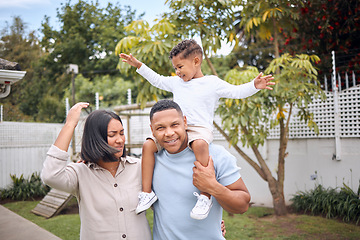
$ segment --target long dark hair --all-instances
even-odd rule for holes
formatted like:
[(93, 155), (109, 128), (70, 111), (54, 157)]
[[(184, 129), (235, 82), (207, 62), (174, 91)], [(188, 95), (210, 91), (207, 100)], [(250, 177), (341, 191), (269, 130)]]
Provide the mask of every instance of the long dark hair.
[[(113, 119), (118, 120), (122, 124), (121, 118), (116, 114), (110, 111), (102, 110), (96, 110), (89, 114), (86, 120), (83, 133), (81, 151), (81, 157), (83, 161), (96, 163), (100, 160), (107, 162), (114, 162), (120, 160), (113, 155), (119, 151), (112, 147), (108, 144), (107, 137), (107, 130), (109, 122)], [(126, 156), (125, 146), (124, 146), (122, 158)]]

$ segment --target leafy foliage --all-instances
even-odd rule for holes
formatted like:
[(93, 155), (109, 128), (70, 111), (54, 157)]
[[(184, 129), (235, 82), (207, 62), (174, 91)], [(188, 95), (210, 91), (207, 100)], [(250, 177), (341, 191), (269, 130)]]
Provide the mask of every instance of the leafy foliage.
[[(283, 190), (283, 186), (285, 170), (285, 158), (287, 145), (289, 137), (289, 127), (290, 119), (296, 114), (303, 121), (308, 124), (309, 128), (318, 133), (318, 128), (313, 119), (313, 114), (309, 111), (307, 107), (315, 98), (320, 97), (324, 99), (325, 95), (322, 91), (317, 80), (317, 72), (313, 65), (314, 61), (318, 60), (318, 56), (298, 55), (294, 57), (289, 54), (285, 54), (273, 60), (265, 70), (265, 74), (272, 74), (276, 83), (273, 91), (267, 91), (263, 90), (252, 96), (244, 99), (230, 99), (222, 100), (224, 104), (220, 104), (217, 112), (221, 116), (224, 129), (228, 132), (229, 141), (235, 148), (238, 152), (258, 173), (263, 179), (269, 183), (270, 191), (273, 197), (275, 213), (277, 215), (282, 215), (286, 214), (286, 210)], [(268, 129), (280, 126), (280, 134), (277, 176), (273, 176), (267, 163), (257, 148), (264, 143), (269, 134)], [(254, 67), (249, 67), (245, 70), (240, 71), (236, 69), (230, 70), (224, 79), (230, 83), (237, 85), (248, 82), (255, 78), (259, 73), (258, 69)], [(239, 138), (243, 146), (251, 147), (257, 160), (252, 159), (241, 150), (237, 145)], [(300, 111), (293, 113), (295, 107)], [(280, 70), (278, 74), (275, 73)]]
[(41, 55), (40, 47), (34, 31), (27, 33), (26, 25), (20, 17), (14, 17), (11, 25), (5, 27), (1, 30), (0, 53), (0, 58), (19, 63), (21, 70), (26, 72), (25, 78), (11, 86), (11, 94), (7, 97), (3, 99), (0, 99), (0, 103), (4, 105), (4, 115), (6, 120), (19, 121), (30, 120), (31, 118), (26, 111), (23, 111), (23, 104), (36, 105), (40, 99), (34, 98), (28, 98), (37, 94), (42, 90), (35, 88), (33, 83), (37, 84), (34, 78), (38, 70), (37, 66)]
[[(86, 102), (93, 103), (95, 98), (95, 93), (99, 93), (100, 105), (101, 108), (107, 108), (115, 105), (119, 105), (126, 104), (127, 98), (127, 89), (133, 89), (135, 84), (130, 81), (124, 80), (122, 77), (105, 75), (106, 76), (97, 76), (92, 79), (84, 77), (84, 75), (80, 74), (75, 79), (75, 87), (76, 91), (75, 98)], [(67, 98), (71, 99), (71, 88), (70, 86), (65, 89), (65, 93), (64, 98)], [(134, 95), (136, 98), (136, 91)], [(133, 96), (133, 90), (132, 93)]]
[[(313, 98), (320, 96), (324, 99), (326, 97), (320, 88), (316, 78), (317, 72), (311, 63), (319, 59), (315, 56), (301, 55), (294, 57), (288, 54), (284, 54), (279, 58), (272, 61), (264, 73), (273, 75), (277, 68), (281, 68), (281, 73), (278, 75), (274, 75), (276, 84), (273, 91), (261, 91), (255, 95), (244, 99), (227, 99), (222, 101), (226, 104), (220, 104), (218, 111), (223, 120), (223, 126), (229, 133), (232, 144), (237, 144), (239, 137), (244, 146), (256, 146), (263, 144), (268, 135), (268, 127), (273, 128), (281, 123), (285, 123), (292, 117), (288, 107), (295, 105), (301, 110), (297, 113), (303, 121), (307, 123), (309, 127), (318, 132), (317, 124), (313, 121), (313, 116), (307, 109), (308, 104), (312, 102)], [(240, 71), (236, 69), (230, 70), (224, 79), (231, 84), (239, 85), (250, 81), (260, 73), (256, 67), (248, 67), (247, 70)]]
[(360, 2), (356, 0), (344, 0), (340, 1), (330, 0), (303, 0), (303, 6), (297, 9), (300, 16), (297, 22), (298, 27), (286, 29), (282, 33), (285, 40), (285, 45), (283, 45), (283, 50), (291, 52), (302, 52), (306, 53), (317, 54), (322, 59), (318, 66), (321, 72), (327, 73), (332, 67), (331, 51), (336, 51), (336, 59), (337, 71), (343, 71), (360, 70), (360, 36), (359, 32), (360, 26)]
[(356, 194), (349, 186), (344, 183), (342, 188), (338, 189), (329, 188), (325, 189), (322, 185), (318, 185), (312, 190), (304, 192), (300, 192), (293, 196), (292, 200), (292, 206), (296, 211), (301, 212), (310, 213), (313, 215), (324, 215), (328, 218), (342, 218), (344, 222), (349, 222), (354, 221), (357, 225), (360, 221), (360, 183)]
[(234, 24), (235, 19), (233, 13), (234, 6), (239, 6), (242, 1), (238, 0), (181, 0), (167, 0), (166, 2), (171, 10), (171, 13), (164, 14), (167, 18), (171, 19), (173, 24), (175, 24), (177, 31), (183, 36), (192, 38), (196, 36), (200, 37), (205, 54), (211, 54), (212, 52), (216, 53), (221, 47), (221, 41), (224, 40), (232, 41), (235, 39)]
[[(3, 42), (0, 43), (0, 56), (11, 61), (17, 61), (27, 73), (25, 79), (14, 85), (11, 95), (4, 100), (5, 120), (58, 122), (62, 122), (65, 118), (65, 108), (64, 95), (71, 84), (71, 77), (66, 71), (68, 64), (78, 64), (79, 72), (91, 82), (96, 78), (99, 81), (106, 81), (113, 76), (121, 76), (116, 69), (118, 58), (114, 53), (115, 46), (120, 38), (124, 37), (124, 26), (135, 19), (135, 12), (128, 6), (122, 7), (119, 3), (115, 4), (110, 3), (105, 7), (100, 7), (98, 1), (86, 1), (80, 0), (73, 4), (67, 0), (57, 12), (57, 16), (61, 28), (58, 30), (49, 25), (49, 17), (45, 17), (40, 30), (43, 36), (40, 40), (36, 38), (34, 32), (25, 37), (25, 24), (20, 20), (15, 21), (12, 26), (4, 29), (2, 38)], [(75, 101), (89, 100), (80, 98)], [(97, 78), (105, 75), (109, 77)], [(92, 95), (91, 91), (86, 95)], [(126, 97), (120, 100), (125, 101)]]
[[(134, 21), (127, 26), (125, 28), (129, 36), (122, 38), (117, 45), (115, 51), (116, 55), (122, 53), (133, 54), (137, 59), (153, 69), (156, 69), (157, 73), (165, 75), (171, 75), (173, 68), (169, 59), (168, 54), (172, 48), (176, 43), (178, 39), (173, 37), (175, 30), (175, 26), (166, 18), (159, 20), (151, 27), (149, 25), (146, 21), (142, 20)], [(160, 97), (167, 96), (171, 95), (165, 91), (152, 87), (149, 82), (137, 75), (134, 79), (134, 81), (138, 89), (137, 101), (143, 106), (150, 100), (158, 100)], [(130, 65), (119, 60), (118, 69), (122, 72), (128, 73), (131, 68), (134, 71)]]
[(0, 192), (0, 198), (3, 199), (20, 200), (18, 201), (29, 200), (33, 200), (38, 197), (42, 197), (46, 195), (49, 190), (50, 190), (49, 187), (43, 184), (39, 174), (38, 173), (34, 173), (27, 179), (23, 178), (23, 174), (18, 178), (15, 174), (10, 176), (12, 180), (12, 186), (6, 189), (1, 189)]
[[(241, 37), (241, 45), (235, 47), (233, 53), (238, 55), (245, 63), (256, 63), (269, 55), (263, 53), (268, 50), (269, 43), (278, 48), (279, 54), (288, 52), (292, 55), (303, 53), (310, 54), (316, 54), (321, 60), (316, 64), (319, 69), (319, 74), (329, 74), (332, 70), (332, 60), (331, 51), (336, 51), (336, 71), (341, 73), (360, 70), (359, 40), (360, 12), (360, 3), (356, 0), (344, 0), (340, 1), (330, 0), (283, 0), (279, 1), (265, 0), (259, 1), (248, 1), (242, 10), (236, 14), (239, 23), (237, 27)], [(241, 50), (250, 51), (250, 53), (244, 52)], [(241, 48), (245, 45), (245, 49)]]
[[(183, 38), (188, 38), (200, 37), (205, 56), (209, 68), (211, 73), (217, 75), (217, 74), (211, 63), (207, 58), (207, 54), (214, 53), (221, 47), (221, 41), (227, 39), (234, 40), (233, 15), (233, 8), (238, 5), (240, 1), (236, 0), (227, 1), (179, 0), (168, 0), (166, 2), (171, 10), (169, 13), (164, 13), (162, 19), (158, 19), (151, 28), (146, 21), (140, 20), (131, 22), (125, 29), (127, 32), (127, 36), (121, 39), (116, 47), (116, 54), (123, 52), (128, 54), (131, 53), (138, 59), (160, 74), (165, 75), (175, 74), (172, 69), (171, 63), (168, 58), (168, 54), (172, 48)], [(157, 100), (162, 97), (170, 97), (169, 93), (160, 90), (153, 87), (146, 81), (139, 77), (134, 79), (139, 90), (137, 100), (143, 107), (148, 100)], [(120, 59), (118, 67), (121, 72), (128, 72), (131, 68), (128, 64), (124, 64)]]
[(274, 33), (279, 31), (280, 28), (288, 26), (293, 23), (293, 20), (299, 19), (299, 12), (295, 10), (302, 5), (301, 1), (296, 1), (282, 0), (278, 1), (266, 0), (261, 0), (259, 1), (247, 1), (244, 9), (241, 13), (241, 17), (240, 28), (244, 28), (245, 31), (254, 33), (256, 32), (258, 36), (264, 39), (269, 39), (274, 36)]

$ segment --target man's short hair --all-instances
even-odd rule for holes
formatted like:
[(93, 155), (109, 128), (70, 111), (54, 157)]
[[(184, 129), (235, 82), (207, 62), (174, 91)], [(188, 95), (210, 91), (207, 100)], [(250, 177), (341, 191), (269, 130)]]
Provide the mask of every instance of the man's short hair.
[(186, 39), (177, 44), (170, 52), (169, 57), (171, 59), (176, 56), (180, 54), (182, 54), (182, 58), (186, 58), (190, 56), (191, 55), (196, 55), (200, 56), (201, 61), (202, 60), (203, 54), (202, 48), (200, 46), (195, 40), (191, 39)]
[(153, 118), (153, 116), (156, 112), (160, 112), (165, 110), (174, 109), (182, 115), (183, 115), (182, 111), (179, 105), (175, 102), (174, 101), (165, 99), (166, 100), (161, 100), (154, 104), (155, 105), (151, 108), (150, 115), (150, 122)]

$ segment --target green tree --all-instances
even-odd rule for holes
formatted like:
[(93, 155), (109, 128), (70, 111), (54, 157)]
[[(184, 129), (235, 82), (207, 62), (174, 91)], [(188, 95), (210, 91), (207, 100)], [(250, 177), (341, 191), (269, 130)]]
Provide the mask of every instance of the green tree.
[(71, 6), (71, 1), (67, 1), (57, 12), (57, 17), (61, 25), (61, 30), (54, 30), (49, 24), (49, 18), (46, 18), (42, 24), (42, 32), (44, 35), (41, 42), (42, 46), (44, 46), (48, 53), (48, 60), (62, 67), (70, 63), (79, 65), (81, 72), (94, 73), (98, 71), (114, 71), (117, 63), (117, 58), (113, 52), (118, 40), (124, 36), (123, 27), (133, 20), (135, 16), (135, 12), (128, 7), (122, 9), (120, 5), (115, 5), (108, 3), (107, 7), (102, 8), (97, 1), (89, 3), (85, 1), (80, 0), (75, 4)]
[[(234, 40), (233, 21), (233, 9), (240, 1), (235, 0), (229, 1), (223, 1), (219, 0), (215, 1), (185, 0), (169, 0), (164, 3), (169, 4), (171, 11), (163, 14), (163, 18), (157, 21), (151, 28), (146, 21), (134, 21), (125, 28), (129, 35), (119, 41), (116, 47), (116, 55), (122, 52), (131, 53), (151, 68), (156, 70), (159, 74), (168, 75), (175, 74), (172, 69), (171, 63), (168, 58), (168, 54), (172, 48), (183, 38), (197, 36), (201, 38), (201, 43), (204, 50), (205, 59), (212, 74), (218, 75), (209, 57), (210, 53), (215, 53), (221, 46), (221, 41), (229, 38), (231, 42)], [(137, 100), (143, 107), (148, 100), (156, 100), (162, 96), (170, 96), (165, 92), (151, 86), (148, 82), (137, 76), (137, 86), (140, 88)], [(118, 67), (121, 71), (127, 71), (130, 67), (120, 61)]]
[(205, 59), (209, 67), (214, 75), (218, 75), (217, 72), (209, 58), (212, 53), (216, 53), (221, 47), (223, 41), (227, 41), (231, 42), (235, 40), (235, 32), (234, 23), (235, 19), (234, 14), (234, 9), (243, 2), (240, 0), (215, 0), (217, 1), (209, 0), (166, 0), (166, 2), (169, 6), (171, 10), (168, 14), (164, 14), (164, 16), (168, 17), (174, 25), (175, 25), (179, 35), (192, 38), (195, 37), (200, 37)]
[[(67, 64), (77, 64), (79, 68), (79, 72), (91, 82), (96, 81), (107, 81), (97, 76), (110, 75), (120, 75), (116, 68), (118, 58), (113, 52), (118, 40), (124, 37), (124, 26), (135, 19), (135, 11), (132, 11), (130, 7), (121, 7), (118, 3), (114, 4), (108, 3), (107, 7), (100, 7), (99, 2), (94, 1), (89, 2), (80, 0), (76, 3), (72, 5), (70, 0), (64, 3), (57, 13), (57, 17), (61, 25), (59, 31), (49, 25), (49, 18), (45, 17), (41, 30), (44, 36), (41, 40), (41, 46), (47, 51), (41, 61), (42, 73), (41, 79), (47, 79), (45, 84), (48, 96), (43, 98), (40, 106), (49, 106), (45, 109), (41, 109), (36, 119), (46, 121), (50, 120), (47, 116), (53, 116), (52, 121), (61, 122), (65, 117), (64, 105), (63, 98), (66, 90), (71, 84), (71, 76), (66, 73)], [(77, 94), (81, 96), (92, 95), (93, 91), (86, 94)]]
[[(318, 65), (320, 74), (330, 74), (332, 67), (332, 60), (331, 51), (336, 51), (336, 72), (340, 72), (360, 71), (360, 2), (355, 0), (344, 0), (340, 1), (328, 0), (303, 0), (304, 6), (298, 9), (301, 16), (298, 21), (299, 28), (289, 30), (284, 32), (288, 44), (283, 46), (285, 51), (294, 51), (306, 53), (314, 53), (320, 56), (321, 60)], [(357, 83), (360, 83), (359, 79)]]
[(283, 28), (291, 28), (295, 24), (295, 20), (298, 20), (300, 15), (297, 9), (302, 5), (301, 1), (297, 0), (279, 0), (281, 1), (267, 0), (254, 1), (250, 0), (252, 1), (247, 1), (240, 15), (240, 28), (243, 28), (245, 34), (253, 34), (257, 37), (264, 39), (270, 40), (271, 38), (274, 48), (274, 54), (275, 58), (279, 58), (280, 54), (279, 47), (281, 43), (281, 39), (279, 35)]
[[(175, 25), (169, 22), (167, 18), (158, 20), (151, 28), (147, 21), (141, 20), (134, 21), (124, 28), (129, 35), (120, 40), (116, 47), (115, 53), (118, 55), (123, 52), (126, 53), (131, 53), (138, 59), (143, 62), (151, 68), (156, 69), (159, 74), (167, 75), (171, 75), (173, 67), (167, 55), (180, 38), (174, 37), (175, 31)], [(142, 78), (136, 75), (134, 81), (138, 89), (137, 102), (141, 103), (142, 106), (145, 106), (146, 102), (150, 100), (158, 100), (162, 96), (169, 96), (169, 94), (162, 90), (152, 87), (151, 84)], [(131, 69), (130, 65), (123, 63), (120, 58), (118, 65), (119, 70), (123, 72), (127, 72)]]
[[(230, 133), (227, 136), (222, 130), (218, 128), (241, 156), (254, 168), (263, 180), (267, 181), (271, 193), (273, 198), (274, 210), (276, 215), (284, 215), (287, 213), (284, 196), (284, 187), (285, 165), (286, 150), (289, 138), (289, 124), (291, 119), (294, 115), (294, 108), (298, 109), (297, 115), (303, 121), (308, 124), (309, 128), (318, 133), (318, 129), (316, 124), (313, 119), (313, 114), (308, 110), (307, 106), (317, 97), (325, 98), (317, 79), (317, 72), (312, 64), (320, 59), (316, 56), (300, 55), (293, 57), (289, 54), (285, 54), (280, 57), (272, 61), (264, 73), (269, 74), (273, 74), (275, 78), (276, 84), (273, 91), (261, 91), (254, 96), (245, 99), (237, 100), (225, 99), (224, 104), (220, 104), (218, 111), (221, 117), (224, 128)], [(276, 176), (274, 176), (259, 150), (258, 146), (263, 144), (269, 134), (268, 128), (280, 127), (280, 143), (278, 158), (278, 162)], [(225, 79), (232, 84), (242, 84), (251, 80), (259, 73), (257, 68), (251, 67), (245, 71), (231, 70)], [(239, 138), (243, 146), (247, 146), (251, 148), (257, 160), (251, 159), (237, 144)], [(281, 74), (275, 74), (277, 68), (281, 68)]]
[[(83, 101), (91, 103), (90, 110), (94, 106), (95, 98), (95, 94), (98, 93), (100, 101), (100, 108), (108, 108), (117, 105), (127, 104), (127, 89), (133, 89), (135, 84), (130, 81), (127, 81), (122, 78), (118, 76), (111, 76), (107, 75), (99, 76), (94, 77), (94, 79), (86, 78), (81, 74), (75, 78), (76, 94), (76, 99), (80, 99)], [(69, 86), (65, 91), (64, 97), (71, 99), (71, 87)]]
[[(300, 55), (294, 57), (288, 54), (280, 55), (279, 49), (280, 39), (276, 37), (288, 19), (293, 20), (298, 18), (294, 5), (289, 5), (290, 1), (263, 1), (258, 2), (246, 1), (242, 13), (240, 27), (244, 29), (244, 33), (259, 39), (269, 39), (273, 36), (275, 54), (271, 57), (278, 56), (270, 63), (265, 72), (273, 74), (278, 84), (273, 91), (262, 91), (255, 96), (241, 100), (225, 100), (225, 104), (220, 104), (218, 112), (222, 118), (224, 129), (228, 131), (229, 135), (214, 122), (215, 126), (244, 158), (259, 174), (268, 183), (273, 199), (275, 212), (278, 216), (286, 214), (286, 209), (283, 186), (284, 182), (285, 156), (289, 134), (289, 123), (293, 115), (293, 107), (297, 108), (300, 119), (306, 122), (310, 128), (317, 132), (317, 125), (313, 120), (313, 116), (306, 107), (317, 97), (325, 98), (317, 81), (317, 72), (312, 64), (320, 59), (316, 56)], [(213, 10), (220, 6), (232, 9), (231, 1), (218, 1), (212, 6), (209, 1), (174, 0), (169, 2), (171, 11), (163, 16), (168, 16), (168, 22), (174, 25), (178, 32), (172, 39), (177, 39), (185, 37), (201, 36), (206, 59), (213, 74), (217, 73), (206, 54), (218, 49), (217, 41), (226, 38), (230, 41), (235, 41), (236, 23), (231, 28), (229, 24), (217, 25), (215, 18), (219, 16), (220, 9)], [(136, 35), (119, 41), (117, 53), (125, 49), (134, 53), (142, 61), (149, 57), (155, 61), (153, 69), (158, 70), (164, 68), (157, 65), (156, 59), (163, 58), (160, 50), (152, 40), (155, 36), (148, 38), (149, 28), (138, 23), (133, 23), (125, 29), (132, 32)], [(268, 127), (280, 126), (280, 147), (279, 151), (277, 176), (274, 177), (259, 151), (258, 146), (263, 143), (268, 135)], [(225, 79), (232, 84), (241, 84), (251, 80), (260, 72), (257, 68), (253, 67), (245, 71), (240, 71), (236, 69), (230, 70)], [(245, 154), (236, 143), (240, 137), (244, 146), (248, 146), (254, 151), (257, 162)], [(173, 35), (173, 27), (167, 23), (168, 29), (164, 27), (163, 36)], [(231, 11), (221, 14), (226, 16), (226, 21), (230, 21), (235, 13)], [(170, 38), (165, 39), (171, 43)], [(150, 96), (143, 94), (144, 98)], [(217, 36), (211, 35), (217, 32)], [(261, 66), (265, 69), (265, 63)], [(274, 113), (276, 118), (272, 119)], [(232, 62), (233, 66), (237, 65)]]
[(37, 64), (42, 54), (42, 52), (34, 31), (27, 32), (26, 23), (19, 17), (15, 15), (11, 24), (5, 27), (1, 30), (0, 53), (0, 58), (6, 59), (6, 60), (19, 63), (21, 70), (27, 72), (23, 79), (12, 86), (11, 94), (7, 97), (0, 100), (0, 101), (4, 106), (4, 119), (8, 121), (28, 121), (32, 120), (30, 116), (33, 110), (25, 111), (22, 107), (22, 103), (25, 102), (30, 105), (34, 104), (36, 105), (38, 101), (34, 98), (28, 98), (29, 96), (36, 95), (40, 91), (37, 87), (37, 82), (35, 78), (38, 69)]
[[(245, 49), (256, 50), (251, 58), (250, 66), (258, 64), (261, 57), (273, 59), (264, 72), (274, 74), (277, 84), (273, 92), (261, 91), (257, 96), (239, 101), (233, 100), (227, 100), (225, 106), (220, 106), (218, 110), (222, 118), (225, 129), (229, 131), (229, 135), (223, 133), (239, 153), (260, 175), (267, 182), (273, 198), (274, 210), (277, 215), (283, 215), (287, 214), (284, 196), (284, 191), (285, 159), (289, 133), (289, 125), (295, 107), (299, 110), (297, 114), (301, 120), (305, 121), (311, 129), (318, 133), (317, 125), (313, 120), (312, 114), (308, 111), (307, 106), (315, 98), (319, 96), (324, 97), (317, 81), (317, 72), (313, 65), (320, 60), (317, 56), (299, 55), (292, 53), (295, 57), (288, 54), (280, 55), (284, 48), (279, 46), (287, 45), (289, 41), (283, 33), (285, 29), (292, 29), (297, 26), (300, 14), (298, 10), (302, 5), (301, 1), (290, 1), (286, 0), (281, 1), (263, 0), (259, 1), (247, 1), (240, 13), (238, 13), (240, 38), (245, 41)], [(268, 127), (272, 128), (276, 126), (280, 127), (280, 143), (276, 176), (273, 175), (257, 148), (268, 137)], [(244, 71), (230, 71), (226, 79), (230, 82), (240, 84), (239, 79), (244, 78), (248, 81), (258, 74), (258, 68), (250, 68)], [(243, 145), (251, 148), (256, 156), (256, 161), (252, 159), (237, 146), (239, 135)], [(273, 46), (273, 53), (269, 52), (267, 47), (270, 42)], [(263, 43), (263, 47), (258, 46)], [(275, 119), (270, 118), (275, 115)]]

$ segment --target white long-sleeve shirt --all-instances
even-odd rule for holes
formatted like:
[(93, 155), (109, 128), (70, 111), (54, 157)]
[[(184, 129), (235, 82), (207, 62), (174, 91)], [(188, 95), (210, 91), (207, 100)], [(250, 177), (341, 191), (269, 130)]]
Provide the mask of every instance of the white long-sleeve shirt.
[(213, 120), (215, 111), (220, 98), (224, 98), (239, 99), (248, 97), (258, 92), (260, 90), (255, 88), (254, 81), (240, 85), (233, 85), (213, 75), (206, 76), (199, 78), (195, 78), (188, 81), (184, 81), (178, 76), (165, 77), (158, 74), (144, 64), (142, 64), (140, 68), (136, 71), (154, 86), (160, 89), (168, 91), (173, 93), (173, 100), (179, 105), (187, 119), (187, 124), (190, 125), (206, 127), (212, 131), (213, 129)]

